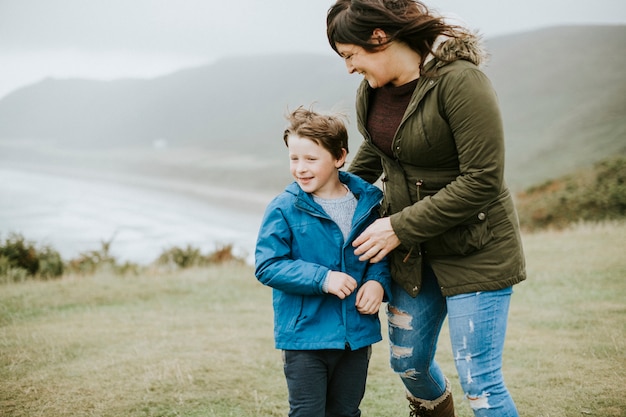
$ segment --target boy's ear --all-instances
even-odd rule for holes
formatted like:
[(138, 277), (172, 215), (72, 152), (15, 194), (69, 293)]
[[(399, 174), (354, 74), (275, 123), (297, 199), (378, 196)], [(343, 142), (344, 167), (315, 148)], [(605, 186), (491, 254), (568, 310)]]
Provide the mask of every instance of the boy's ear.
[(344, 148), (342, 148), (342, 154), (340, 158), (336, 160), (335, 165), (338, 169), (339, 168), (343, 167), (346, 161), (348, 151)]

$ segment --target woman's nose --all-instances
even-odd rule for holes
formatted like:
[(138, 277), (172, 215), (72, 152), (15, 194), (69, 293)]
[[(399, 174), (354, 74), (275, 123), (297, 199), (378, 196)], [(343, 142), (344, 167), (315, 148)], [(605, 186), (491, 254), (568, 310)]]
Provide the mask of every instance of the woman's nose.
[(355, 68), (349, 60), (346, 60), (345, 62), (348, 73), (351, 74), (355, 72)]

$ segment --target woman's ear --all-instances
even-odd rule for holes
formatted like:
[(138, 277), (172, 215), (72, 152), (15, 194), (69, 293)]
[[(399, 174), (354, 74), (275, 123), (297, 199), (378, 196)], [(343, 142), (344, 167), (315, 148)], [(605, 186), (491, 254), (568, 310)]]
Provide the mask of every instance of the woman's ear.
[(373, 31), (373, 33), (371, 39), (372, 43), (374, 43), (380, 45), (387, 43), (387, 36), (384, 30), (378, 28)]

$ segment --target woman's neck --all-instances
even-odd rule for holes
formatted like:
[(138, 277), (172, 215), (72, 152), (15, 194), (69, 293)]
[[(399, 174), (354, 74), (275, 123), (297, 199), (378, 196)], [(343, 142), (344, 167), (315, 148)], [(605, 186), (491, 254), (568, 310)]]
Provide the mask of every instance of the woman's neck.
[(397, 42), (393, 42), (390, 46), (389, 50), (390, 54), (390, 63), (395, 70), (397, 76), (391, 80), (391, 84), (395, 86), (400, 86), (408, 83), (420, 77), (421, 69), (421, 58), (419, 54), (404, 43)]

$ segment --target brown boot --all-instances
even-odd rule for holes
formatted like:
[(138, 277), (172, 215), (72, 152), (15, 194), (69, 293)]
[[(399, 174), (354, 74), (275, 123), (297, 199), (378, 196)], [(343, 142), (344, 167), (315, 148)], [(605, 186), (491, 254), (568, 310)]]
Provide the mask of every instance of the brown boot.
[(446, 389), (442, 396), (432, 401), (418, 399), (408, 394), (407, 398), (409, 401), (410, 417), (456, 417), (454, 409), (453, 398), (450, 389), (449, 383), (446, 379)]

